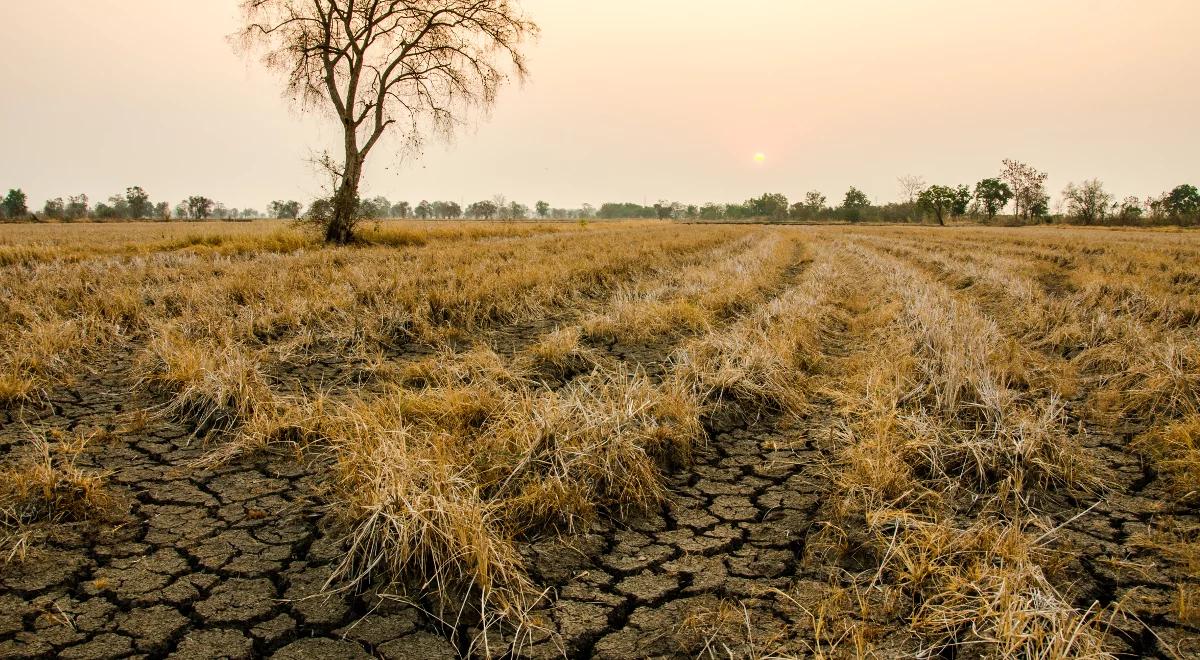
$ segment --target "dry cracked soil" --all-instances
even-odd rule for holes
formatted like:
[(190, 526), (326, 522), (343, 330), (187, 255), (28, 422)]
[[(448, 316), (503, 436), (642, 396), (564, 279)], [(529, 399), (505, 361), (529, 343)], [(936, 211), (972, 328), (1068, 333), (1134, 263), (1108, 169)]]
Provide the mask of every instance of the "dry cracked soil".
[[(162, 402), (137, 390), (120, 362), (58, 390), (44, 405), (0, 411), (0, 456), (16, 455), (32, 433), (108, 430), (80, 459), (82, 467), (104, 473), (117, 503), (109, 520), (43, 526), (27, 558), (0, 567), (0, 657), (118, 658), (234, 658), (268, 656), (287, 658), (442, 658), (511, 652), (511, 639), (478, 634), (469, 621), (448, 622), (425, 613), (440, 610), (430, 602), (413, 603), (369, 589), (365, 593), (327, 592), (325, 583), (342, 552), (341, 538), (324, 524), (321, 474), (328, 468), (319, 455), (257, 455), (207, 469), (195, 464), (208, 450), (193, 427), (154, 415), (130, 428), (127, 419)], [(546, 598), (533, 617), (539, 623), (515, 653), (524, 657), (680, 657), (711, 650), (740, 657), (769, 652), (809, 655), (820, 636), (797, 608), (797, 593), (820, 603), (841, 570), (863, 567), (815, 565), (806, 559), (806, 544), (818, 528), (825, 484), (815, 466), (832, 444), (833, 406), (817, 401), (803, 419), (744, 415), (734, 408), (705, 420), (709, 436), (692, 465), (666, 475), (673, 495), (660, 510), (598, 524), (581, 534), (528, 541), (522, 548), (534, 581), (546, 589)], [(1105, 460), (1115, 495), (1066, 527), (1080, 602), (1130, 600), (1146, 620), (1114, 630), (1114, 644), (1129, 657), (1198, 657), (1197, 625), (1162, 613), (1179, 577), (1150, 550), (1130, 541), (1165, 517), (1195, 533), (1196, 513), (1169, 509), (1155, 492), (1155, 474), (1126, 448), (1132, 429), (1096, 429), (1092, 451)], [(878, 622), (888, 632), (871, 641), (879, 657), (908, 657), (917, 650), (901, 622)], [(602, 346), (614, 358), (637, 364), (652, 374), (665, 366), (665, 346)], [(732, 604), (732, 633), (714, 650), (709, 617)], [(328, 364), (331, 379), (341, 367)]]

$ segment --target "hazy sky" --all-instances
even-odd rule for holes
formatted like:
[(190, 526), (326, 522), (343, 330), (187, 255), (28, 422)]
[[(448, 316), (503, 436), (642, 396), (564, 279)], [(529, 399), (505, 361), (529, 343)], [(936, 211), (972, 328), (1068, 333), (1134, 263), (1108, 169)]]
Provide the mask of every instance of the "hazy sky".
[[(1003, 157), (1019, 158), (1050, 172), (1054, 194), (1068, 181), (1099, 176), (1116, 195), (1156, 193), (1182, 182), (1200, 183), (1200, 38), (1200, 0), (604, 0), (525, 0), (523, 7), (542, 26), (542, 37), (529, 48), (530, 81), (504, 90), (494, 114), (448, 144), (430, 143), (419, 160), (381, 151), (373, 154), (363, 192), (392, 199), (473, 201), (500, 193), (529, 204), (541, 197), (560, 207), (620, 200), (738, 201), (770, 190), (797, 198), (814, 187), (835, 200), (852, 184), (880, 202), (898, 198), (896, 176), (914, 172), (932, 182), (967, 183), (997, 173)], [(335, 137), (325, 117), (300, 117), (282, 97), (280, 80), (233, 51), (224, 37), (238, 28), (237, 0), (0, 0), (0, 188), (23, 187), (37, 208), (48, 197), (84, 192), (97, 201), (137, 183), (158, 200), (205, 194), (231, 206), (263, 208), (271, 198), (312, 199), (322, 182), (305, 160)]]

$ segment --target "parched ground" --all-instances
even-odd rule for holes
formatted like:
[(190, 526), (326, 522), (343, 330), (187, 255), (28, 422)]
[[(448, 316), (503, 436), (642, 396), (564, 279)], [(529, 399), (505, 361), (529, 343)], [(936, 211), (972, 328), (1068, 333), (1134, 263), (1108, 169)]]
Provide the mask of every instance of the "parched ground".
[[(903, 621), (853, 601), (844, 588), (874, 571), (877, 558), (848, 551), (840, 562), (826, 563), (810, 546), (824, 529), (831, 490), (826, 465), (837, 447), (843, 411), (823, 393), (812, 393), (802, 416), (726, 405), (704, 419), (706, 435), (691, 464), (666, 473), (670, 497), (660, 510), (604, 519), (576, 535), (527, 539), (520, 545), (534, 583), (546, 592), (531, 618), (536, 624), (515, 642), (507, 630), (481, 635), (470, 614), (431, 596), (410, 603), (393, 584), (351, 594), (326, 583), (343, 550), (341, 531), (332, 524), (324, 479), (331, 459), (320, 452), (263, 453), (214, 464), (203, 461), (212, 448), (190, 423), (155, 414), (167, 399), (138, 385), (124, 356), (54, 389), (45, 404), (0, 410), (0, 456), (10, 459), (27, 450), (30, 434), (92, 437), (78, 466), (103, 474), (114, 503), (108, 519), (37, 526), (24, 558), (0, 564), (0, 657), (114, 658), (119, 657), (447, 658), (463, 656), (578, 657), (760, 657), (769, 655), (911, 657), (922, 647)], [(1200, 539), (1200, 514), (1169, 493), (1162, 474), (1131, 445), (1155, 420), (1101, 423), (1085, 411), (1089, 392), (1083, 391), (1067, 402), (1068, 422), (1100, 470), (1105, 492), (1089, 502), (1064, 499), (1053, 506), (1057, 585), (1079, 608), (1117, 609), (1104, 627), (1110, 650), (1124, 657), (1200, 658), (1200, 603), (1200, 572), (1192, 548)], [(645, 343), (595, 342), (590, 348), (656, 378), (667, 372), (671, 353), (684, 337)], [(843, 359), (862, 347), (863, 319), (841, 319), (821, 328), (819, 352), (831, 361)], [(562, 319), (495, 329), (487, 336), (497, 352), (508, 357), (536, 341)], [(1001, 315), (914, 254), (893, 252), (998, 320)], [(306, 376), (326, 383), (351, 382), (355, 368), (332, 362), (310, 366)], [(785, 293), (809, 264), (796, 258), (772, 289), (773, 298)], [(1068, 295), (1059, 277), (1042, 280), (1045, 296)], [(835, 627), (833, 621), (844, 616), (858, 621), (858, 627)]]
[[(197, 467), (209, 451), (189, 426), (138, 413), (160, 403), (135, 391), (120, 367), (105, 374), (94, 374), (52, 398), (47, 409), (5, 412), (3, 446), (14, 449), (32, 432), (69, 434), (98, 429), (109, 431), (84, 452), (79, 465), (105, 474), (122, 513), (110, 520), (48, 526), (27, 559), (0, 571), (0, 656), (84, 658), (142, 657), (354, 657), (433, 658), (485, 652), (470, 626), (422, 614), (440, 606), (426, 601), (416, 608), (395, 596), (328, 594), (325, 581), (342, 552), (341, 538), (325, 528), (320, 456), (265, 456), (211, 468)], [(537, 614), (542, 626), (522, 646), (522, 655), (619, 658), (682, 655), (681, 641), (697, 642), (679, 624), (732, 598), (747, 608), (752, 629), (773, 649), (786, 639), (795, 608), (786, 594), (798, 579), (811, 581), (816, 594), (825, 589), (823, 571), (803, 568), (804, 546), (823, 488), (811, 468), (828, 420), (815, 416), (795, 424), (778, 419), (744, 420), (734, 417), (715, 422), (710, 443), (700, 449), (694, 465), (668, 476), (672, 499), (661, 512), (598, 525), (585, 534), (541, 540), (524, 547), (532, 575), (551, 601)], [(666, 357), (661, 346), (630, 349), (630, 359), (653, 368), (654, 357)], [(803, 639), (782, 647), (804, 652)], [(751, 641), (738, 654), (755, 650)]]

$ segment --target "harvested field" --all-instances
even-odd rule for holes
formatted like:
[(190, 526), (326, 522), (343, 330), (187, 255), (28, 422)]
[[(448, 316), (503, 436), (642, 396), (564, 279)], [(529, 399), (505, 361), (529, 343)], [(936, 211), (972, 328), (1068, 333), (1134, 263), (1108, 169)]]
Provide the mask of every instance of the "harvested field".
[(720, 226), (642, 222), (590, 224), (382, 223), (357, 247), (325, 248), (285, 224), (0, 225), (0, 657), (704, 657), (1183, 658), (1200, 656), (1200, 237), (1182, 231), (988, 228)]

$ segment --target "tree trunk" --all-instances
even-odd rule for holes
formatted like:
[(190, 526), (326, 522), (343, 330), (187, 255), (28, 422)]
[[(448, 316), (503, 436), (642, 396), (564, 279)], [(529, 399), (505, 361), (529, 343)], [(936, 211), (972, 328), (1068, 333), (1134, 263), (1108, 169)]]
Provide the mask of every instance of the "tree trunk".
[(345, 245), (353, 241), (354, 237), (353, 231), (357, 213), (358, 189), (361, 176), (361, 166), (355, 159), (348, 159), (344, 176), (332, 201), (333, 208), (331, 216), (326, 227), (325, 241), (332, 244)]

